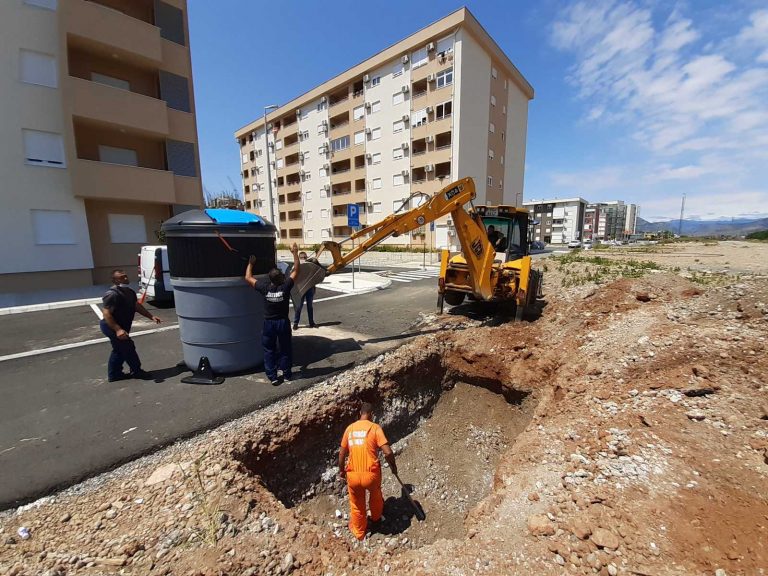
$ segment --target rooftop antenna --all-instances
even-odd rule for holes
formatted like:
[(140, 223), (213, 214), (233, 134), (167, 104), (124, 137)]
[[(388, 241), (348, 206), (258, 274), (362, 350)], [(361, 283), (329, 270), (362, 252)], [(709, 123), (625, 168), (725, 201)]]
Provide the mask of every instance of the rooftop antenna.
[(684, 215), (685, 205), (686, 194), (684, 193), (683, 192), (682, 198), (680, 216), (679, 221), (678, 232), (678, 236), (682, 236), (682, 228)]

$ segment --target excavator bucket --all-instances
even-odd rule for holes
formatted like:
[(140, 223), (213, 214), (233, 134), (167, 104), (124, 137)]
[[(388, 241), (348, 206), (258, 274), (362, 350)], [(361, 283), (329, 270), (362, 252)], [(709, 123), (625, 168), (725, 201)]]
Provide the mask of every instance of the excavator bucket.
[(309, 290), (322, 282), (326, 276), (326, 271), (324, 267), (317, 263), (312, 261), (306, 261), (301, 263), (298, 275), (295, 281), (293, 289), (291, 291), (291, 299), (295, 308), (299, 305), (304, 294)]

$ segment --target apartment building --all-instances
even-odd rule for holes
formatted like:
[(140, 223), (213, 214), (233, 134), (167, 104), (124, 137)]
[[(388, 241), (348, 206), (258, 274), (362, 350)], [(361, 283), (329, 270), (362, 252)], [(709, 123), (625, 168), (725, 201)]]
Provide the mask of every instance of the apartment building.
[(112, 268), (121, 267), (133, 272), (140, 245), (155, 241), (162, 222), (175, 212), (202, 205), (202, 200), (186, 0), (5, 0), (0, 3), (0, 36), (3, 42), (3, 57), (0, 61), (0, 91), (3, 109), (0, 115), (0, 173), (2, 177), (0, 224), (0, 292), (83, 286), (107, 282)]
[(587, 201), (579, 197), (574, 198), (543, 200), (533, 200), (524, 202), (523, 206), (531, 211), (534, 222), (532, 236), (532, 240), (555, 244), (566, 244), (572, 240), (583, 240), (584, 221)]
[(584, 222), (585, 238), (597, 240), (623, 240), (627, 239), (636, 232), (636, 224), (638, 209), (636, 204), (627, 204), (623, 201), (618, 200), (606, 202), (589, 204), (586, 209)]
[[(236, 131), (246, 209), (273, 220), (283, 241), (311, 245), (328, 239), (343, 240), (352, 232), (347, 225), (347, 205), (359, 205), (361, 225), (378, 221), (402, 207), (414, 207), (457, 178), (473, 176), (477, 187), (477, 203), (522, 205), (528, 106), (534, 90), (469, 11), (463, 7), (271, 112), (266, 118), (259, 118)], [(441, 219), (433, 231), (428, 226), (387, 242), (459, 248), (450, 217)], [(409, 201), (412, 194), (423, 194)]]

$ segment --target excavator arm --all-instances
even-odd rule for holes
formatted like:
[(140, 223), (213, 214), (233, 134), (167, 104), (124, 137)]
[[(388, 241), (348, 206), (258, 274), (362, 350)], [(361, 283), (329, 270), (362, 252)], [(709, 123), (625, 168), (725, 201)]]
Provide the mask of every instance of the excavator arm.
[[(326, 268), (328, 274), (339, 271), (387, 238), (405, 234), (447, 215), (452, 216), (458, 237), (469, 268), (469, 273), (474, 285), (476, 293), (484, 299), (490, 299), (493, 291), (493, 282), (491, 277), (495, 252), (488, 238), (480, 217), (466, 211), (463, 207), (477, 196), (472, 178), (464, 178), (448, 185), (420, 206), (407, 211), (397, 212), (374, 224), (361, 229), (353, 234), (342, 243), (330, 241), (324, 242), (317, 256), (324, 251), (330, 252), (334, 262)], [(351, 242), (353, 246), (346, 254), (342, 254), (342, 246), (344, 242)], [(354, 247), (354, 241), (359, 239), (360, 243)]]

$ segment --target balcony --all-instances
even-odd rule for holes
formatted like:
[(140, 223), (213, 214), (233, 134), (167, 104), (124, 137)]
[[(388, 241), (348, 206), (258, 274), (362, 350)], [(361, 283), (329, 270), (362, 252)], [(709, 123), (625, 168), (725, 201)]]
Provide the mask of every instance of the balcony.
[(168, 110), (165, 101), (153, 98), (118, 88), (74, 77), (68, 78), (71, 95), (72, 115), (101, 123), (131, 127), (137, 130), (162, 135), (168, 135), (170, 131), (169, 126)]
[(296, 181), (286, 181), (285, 184), (280, 186), (279, 189), (280, 194), (290, 194), (302, 191), (301, 190), (301, 184), (300, 180)]
[(192, 201), (178, 203), (198, 204), (201, 200), (199, 190), (200, 184), (197, 178), (176, 177), (169, 171), (78, 159), (72, 169), (73, 192), (79, 197), (93, 199), (140, 201), (154, 203), (177, 203), (176, 192), (178, 188), (184, 198)]
[(163, 43), (160, 33), (160, 29), (152, 24), (91, 1), (83, 0), (72, 0), (67, 2), (60, 3), (66, 30), (70, 34), (85, 39), (98, 50), (111, 53), (117, 50), (131, 56), (136, 56), (159, 64), (163, 59)]

